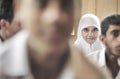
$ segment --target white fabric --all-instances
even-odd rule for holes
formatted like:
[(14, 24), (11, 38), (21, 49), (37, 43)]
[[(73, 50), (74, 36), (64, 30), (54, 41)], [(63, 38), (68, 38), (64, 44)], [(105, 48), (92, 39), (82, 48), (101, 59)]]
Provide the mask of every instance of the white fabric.
[[(23, 79), (34, 79), (32, 75), (31, 74), (28, 61), (26, 44), (27, 40), (29, 34), (28, 31), (25, 30), (20, 32), (10, 39), (6, 41), (5, 42), (1, 47), (0, 45), (0, 62), (3, 62), (1, 63), (0, 64), (0, 68), (3, 66), (5, 70), (4, 69), (4, 74), (8, 75), (9, 76), (15, 77), (20, 76), (24, 76), (25, 78)], [(64, 70), (63, 69), (63, 73), (57, 78), (60, 79), (75, 79), (74, 73), (72, 69), (70, 69), (72, 68), (68, 66), (68, 67), (66, 66)], [(1, 70), (3, 69), (0, 69)]]
[(81, 31), (85, 28), (90, 26), (94, 26), (98, 29), (99, 33), (99, 35), (101, 34), (100, 23), (100, 22), (97, 16), (96, 16), (92, 14), (86, 14), (82, 16), (79, 23), (77, 34), (77, 39), (74, 44), (75, 45), (79, 48), (83, 49), (83, 50), (85, 54), (86, 55), (90, 54), (89, 53), (100, 49), (103, 48), (103, 47), (99, 39), (99, 36), (97, 38), (95, 42), (91, 45), (85, 41), (82, 35), (82, 32)]
[[(106, 59), (105, 52), (105, 48), (102, 49), (97, 51), (95, 51), (88, 55), (87, 56), (93, 63), (101, 68), (101, 70), (104, 70), (107, 74), (108, 72), (108, 71), (106, 63)], [(120, 79), (120, 70), (116, 78), (114, 79)]]
[(98, 50), (93, 52), (86, 56), (89, 58), (89, 59), (95, 63), (99, 64), (97, 65), (99, 66), (106, 69), (107, 65), (106, 67), (105, 53), (105, 48), (104, 48), (100, 50)]
[(28, 36), (28, 32), (26, 31), (21, 31), (21, 32), (17, 34), (13, 37), (8, 40), (6, 40), (4, 44), (0, 46), (0, 51), (1, 49), (0, 53), (0, 57), (3, 61), (2, 60), (2, 65), (5, 65), (5, 69), (4, 72), (6, 75), (13, 76), (17, 76), (26, 75), (28, 74), (25, 74), (29, 72), (28, 65), (27, 56), (25, 52), (26, 52), (25, 48), (26, 46), (26, 42), (25, 44), (26, 40), (27, 36)]

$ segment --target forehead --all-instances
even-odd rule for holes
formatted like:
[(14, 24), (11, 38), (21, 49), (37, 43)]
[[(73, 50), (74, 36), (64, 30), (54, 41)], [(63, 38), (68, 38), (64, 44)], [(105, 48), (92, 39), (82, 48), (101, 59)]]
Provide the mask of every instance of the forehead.
[(120, 30), (120, 25), (109, 25), (108, 32), (110, 32), (116, 30)]

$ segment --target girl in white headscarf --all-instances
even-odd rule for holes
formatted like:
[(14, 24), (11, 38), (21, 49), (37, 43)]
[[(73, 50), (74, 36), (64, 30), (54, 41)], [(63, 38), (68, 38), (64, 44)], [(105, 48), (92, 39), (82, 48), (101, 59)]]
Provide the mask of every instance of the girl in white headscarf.
[(92, 14), (85, 14), (85, 16), (84, 14), (80, 20), (78, 29), (77, 34), (77, 40), (75, 42), (75, 46), (77, 46), (77, 47), (82, 49), (85, 53), (85, 55), (87, 55), (94, 51), (98, 50), (102, 48), (103, 48), (103, 47), (99, 39), (99, 35), (101, 34), (100, 23), (100, 22), (97, 16), (96, 16)]

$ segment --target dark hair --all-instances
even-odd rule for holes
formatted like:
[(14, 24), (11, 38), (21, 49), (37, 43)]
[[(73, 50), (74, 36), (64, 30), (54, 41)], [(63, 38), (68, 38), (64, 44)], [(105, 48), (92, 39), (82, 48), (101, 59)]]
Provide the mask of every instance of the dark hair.
[(4, 19), (10, 22), (12, 21), (13, 17), (14, 13), (13, 15), (14, 11), (13, 13), (13, 0), (0, 0), (0, 19)]
[[(72, 0), (59, 0), (60, 4), (62, 9), (67, 10), (73, 8), (74, 1)], [(37, 0), (40, 6), (39, 7), (43, 9), (44, 8), (45, 8), (47, 4), (49, 1), (50, 0)]]
[(103, 21), (101, 23), (101, 29), (102, 35), (106, 35), (107, 30), (108, 30), (110, 25), (120, 25), (120, 15), (118, 14), (114, 14), (112, 15), (107, 17), (103, 19)]

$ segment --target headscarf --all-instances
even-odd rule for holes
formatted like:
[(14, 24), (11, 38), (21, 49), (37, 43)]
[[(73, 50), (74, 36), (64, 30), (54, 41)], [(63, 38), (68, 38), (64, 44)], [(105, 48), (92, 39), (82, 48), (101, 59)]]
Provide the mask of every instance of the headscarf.
[[(98, 17), (93, 14), (86, 14), (82, 16), (79, 23), (77, 34), (77, 39), (74, 44), (76, 45), (74, 46), (78, 46), (77, 47), (82, 49), (85, 53), (85, 55), (87, 55), (92, 52), (100, 49), (103, 48), (102, 44), (99, 39), (99, 35), (101, 34), (100, 23), (99, 19), (98, 18)], [(88, 43), (86, 41), (83, 37), (82, 35), (82, 31), (85, 27), (86, 28), (90, 26), (93, 26), (97, 28), (98, 30), (98, 36), (95, 42), (92, 44), (91, 45)]]

